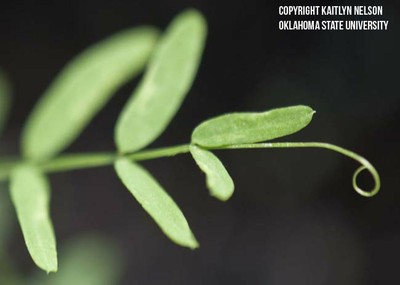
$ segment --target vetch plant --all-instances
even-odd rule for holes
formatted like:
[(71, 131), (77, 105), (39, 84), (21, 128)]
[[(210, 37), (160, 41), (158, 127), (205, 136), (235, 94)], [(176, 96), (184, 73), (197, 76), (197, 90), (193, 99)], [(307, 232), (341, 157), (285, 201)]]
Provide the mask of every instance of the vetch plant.
[[(22, 159), (5, 158), (0, 161), (0, 180), (9, 180), (12, 199), (29, 253), (36, 264), (47, 272), (57, 271), (57, 259), (56, 240), (50, 216), (50, 188), (47, 176), (52, 173), (108, 165), (113, 165), (116, 173), (124, 185), (158, 225), (167, 237), (177, 244), (194, 249), (198, 247), (198, 242), (193, 234), (183, 213), (175, 202), (149, 172), (140, 165), (141, 161), (190, 153), (199, 167), (206, 174), (206, 183), (211, 195), (222, 201), (228, 200), (234, 192), (234, 182), (220, 160), (211, 151), (216, 150), (267, 148), (324, 148), (340, 153), (357, 161), (361, 165), (353, 174), (353, 187), (362, 196), (371, 197), (378, 193), (380, 186), (380, 179), (376, 170), (366, 159), (355, 153), (335, 145), (317, 142), (266, 142), (300, 131), (310, 123), (315, 112), (308, 106), (294, 106), (276, 109), (260, 113), (231, 113), (207, 120), (196, 127), (188, 144), (154, 149), (144, 149), (164, 131), (179, 109), (193, 82), (200, 62), (206, 37), (206, 21), (198, 11), (188, 10), (177, 16), (162, 35), (154, 27), (140, 27), (122, 32), (103, 41), (86, 50), (64, 68), (42, 97), (27, 120), (22, 134), (21, 147)], [(139, 74), (144, 69), (144, 75), (120, 115), (115, 127), (116, 152), (104, 153), (60, 154), (76, 139), (99, 110), (104, 106), (119, 87)], [(4, 118), (5, 108), (10, 88), (3, 75), (0, 79), (0, 128)], [(373, 177), (375, 184), (371, 191), (365, 191), (357, 185), (357, 177), (362, 170), (367, 170)]]

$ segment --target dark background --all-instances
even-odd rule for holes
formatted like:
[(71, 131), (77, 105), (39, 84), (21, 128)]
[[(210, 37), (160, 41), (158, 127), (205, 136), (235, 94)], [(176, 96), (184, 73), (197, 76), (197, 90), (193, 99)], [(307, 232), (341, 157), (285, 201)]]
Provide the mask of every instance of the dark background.
[[(52, 175), (52, 214), (59, 243), (83, 232), (97, 232), (110, 238), (122, 248), (126, 263), (122, 284), (398, 284), (398, 258), (400, 254), (399, 199), (399, 136), (400, 100), (398, 91), (399, 47), (398, 1), (376, 1), (374, 5), (384, 5), (384, 20), (390, 20), (388, 32), (298, 32), (278, 30), (278, 6), (289, 2), (280, 1), (119, 1), (91, 0), (83, 1), (2, 1), (0, 7), (0, 64), (8, 73), (14, 85), (14, 107), (2, 147), (10, 154), (17, 153), (19, 134), (29, 111), (63, 65), (86, 47), (122, 29), (143, 24), (153, 24), (163, 29), (177, 13), (188, 7), (199, 8), (209, 21), (209, 36), (202, 64), (193, 88), (174, 121), (152, 147), (184, 143), (190, 140), (191, 131), (200, 122), (215, 115), (235, 111), (259, 111), (277, 107), (300, 104), (311, 105), (317, 112), (311, 125), (301, 133), (282, 139), (290, 141), (324, 141), (340, 145), (365, 155), (377, 168), (382, 178), (381, 194), (373, 198), (363, 198), (354, 192), (351, 185), (351, 175), (357, 164), (345, 157), (327, 150), (307, 149), (222, 151), (218, 153), (235, 180), (236, 193), (228, 203), (217, 202), (207, 194), (203, 175), (188, 155), (144, 163), (181, 207), (202, 246), (194, 252), (177, 246), (168, 240), (120, 183), (110, 167)], [(105, 109), (97, 116), (83, 134), (67, 151), (72, 152), (95, 151), (109, 151), (113, 149), (113, 127), (119, 112), (136, 84), (136, 80), (120, 90)], [(11, 247), (17, 265), (25, 272), (30, 272), (32, 265), (19, 230), (16, 226)], [(307, 5), (368, 5), (366, 1), (308, 1)], [(359, 183), (367, 187), (372, 185), (366, 174)]]

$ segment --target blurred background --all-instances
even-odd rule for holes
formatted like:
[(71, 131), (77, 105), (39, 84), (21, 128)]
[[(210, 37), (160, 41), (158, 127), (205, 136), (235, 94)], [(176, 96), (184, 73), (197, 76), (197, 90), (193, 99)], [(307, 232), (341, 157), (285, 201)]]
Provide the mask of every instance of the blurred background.
[[(283, 149), (223, 151), (217, 153), (226, 165), (236, 184), (236, 192), (230, 201), (222, 203), (208, 196), (203, 176), (189, 155), (151, 161), (144, 163), (181, 207), (200, 243), (200, 249), (193, 251), (179, 247), (170, 242), (124, 188), (110, 167), (51, 175), (52, 193), (52, 215), (59, 246), (65, 246), (78, 236), (88, 233), (107, 240), (120, 254), (96, 258), (118, 271), (118, 284), (395, 284), (399, 282), (397, 262), (400, 251), (399, 131), (400, 99), (398, 88), (400, 7), (398, 1), (363, 1), (362, 5), (384, 5), (384, 20), (390, 20), (387, 32), (307, 32), (279, 31), (277, 22), (288, 18), (278, 17), (278, 5), (300, 4), (286, 1), (143, 1), (72, 0), (68, 1), (2, 1), (0, 12), (0, 65), (7, 71), (14, 88), (14, 101), (10, 120), (0, 145), (2, 154), (18, 154), (20, 132), (28, 113), (54, 77), (69, 60), (90, 45), (122, 29), (143, 24), (152, 24), (164, 29), (170, 20), (183, 9), (193, 7), (203, 12), (209, 23), (209, 36), (202, 64), (193, 88), (168, 130), (151, 147), (187, 143), (195, 126), (207, 118), (227, 112), (240, 111), (260, 111), (289, 105), (306, 104), (318, 111), (311, 125), (300, 133), (287, 137), (283, 141), (321, 141), (334, 143), (362, 154), (376, 166), (382, 177), (382, 191), (374, 198), (364, 198), (353, 192), (350, 176), (358, 165), (354, 161), (330, 151), (315, 149)], [(137, 79), (122, 88), (67, 152), (113, 151), (113, 127), (120, 111), (137, 83)], [(12, 209), (7, 220), (11, 227), (7, 248), (8, 255), (19, 275), (28, 278), (35, 269), (26, 249)], [(355, 1), (308, 1), (307, 5), (360, 5)], [(372, 187), (368, 174), (360, 178), (361, 186)], [(4, 257), (0, 263), (0, 271), (6, 268)], [(60, 259), (67, 258), (60, 252)]]

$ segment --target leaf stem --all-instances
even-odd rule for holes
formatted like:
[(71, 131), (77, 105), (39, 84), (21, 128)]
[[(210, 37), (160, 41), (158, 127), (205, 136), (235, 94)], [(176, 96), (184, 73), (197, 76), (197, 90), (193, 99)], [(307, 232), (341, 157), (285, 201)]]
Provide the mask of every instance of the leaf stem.
[[(377, 171), (373, 165), (367, 160), (363, 157), (351, 151), (335, 145), (327, 143), (317, 142), (277, 142), (273, 143), (264, 143), (242, 144), (232, 145), (216, 149), (244, 149), (267, 148), (322, 148), (331, 150), (346, 156), (360, 163), (362, 165), (358, 168), (357, 168), (353, 175), (352, 182), (353, 187), (356, 192), (365, 197), (371, 197), (375, 195), (379, 192), (381, 184), (379, 175)], [(371, 175), (374, 181), (374, 186), (372, 190), (366, 191), (359, 187), (357, 183), (357, 177), (363, 170), (367, 170)]]

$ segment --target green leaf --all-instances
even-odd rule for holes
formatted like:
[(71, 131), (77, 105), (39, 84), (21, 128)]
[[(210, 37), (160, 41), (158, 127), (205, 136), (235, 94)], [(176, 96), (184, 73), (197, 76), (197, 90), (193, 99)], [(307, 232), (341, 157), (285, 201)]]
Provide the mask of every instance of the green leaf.
[(121, 114), (116, 125), (115, 138), (119, 151), (124, 153), (138, 150), (146, 146), (153, 141), (163, 132), (179, 109), (194, 80), (200, 61), (206, 35), (206, 21), (198, 11), (190, 10), (177, 16), (169, 26), (165, 34), (159, 42), (150, 62), (144, 77), (128, 102)]
[(33, 165), (24, 164), (17, 167), (11, 172), (11, 198), (16, 210), (18, 219), (21, 226), (26, 245), (31, 256), (37, 266), (44, 270), (48, 273), (57, 271), (57, 257), (55, 236), (49, 213), (49, 203), (50, 195), (49, 184), (45, 176)]
[(190, 146), (190, 151), (193, 157), (197, 164), (200, 168), (206, 175), (206, 183), (211, 195), (215, 197), (220, 200), (225, 201), (229, 199), (232, 195), (234, 191), (234, 184), (232, 179), (222, 163), (214, 154), (209, 151), (205, 150), (193, 145)]
[(108, 241), (101, 238), (96, 235), (90, 235), (82, 237), (76, 238), (70, 241), (60, 249), (60, 268), (57, 274), (50, 275), (36, 274), (33, 279), (29, 284), (42, 285), (113, 285), (118, 284), (121, 276), (121, 269), (122, 265), (121, 258), (119, 251), (115, 246)]
[(192, 135), (192, 142), (203, 147), (219, 147), (237, 144), (261, 142), (289, 135), (302, 129), (309, 124), (315, 112), (310, 107), (298, 105), (290, 107), (274, 109), (263, 113), (235, 113), (223, 115), (206, 121), (200, 124), (194, 131)]
[(31, 114), (23, 132), (22, 143), (22, 149), (25, 157), (35, 160), (45, 160), (59, 153), (72, 143), (100, 109), (104, 106), (119, 87), (137, 75), (144, 67), (153, 50), (159, 33), (151, 27), (141, 27), (119, 33), (95, 45), (84, 52), (67, 65), (48, 89)]
[(1, 69), (0, 72), (0, 135), (2, 131), (6, 122), (7, 117), (9, 112), (10, 104), (10, 99), (11, 87), (6, 75)]
[(179, 245), (193, 249), (198, 247), (198, 243), (195, 238), (183, 214), (177, 205), (153, 177), (143, 168), (125, 158), (119, 158), (115, 164), (116, 172), (123, 183), (142, 206), (147, 213), (151, 216), (165, 234), (174, 242)]

